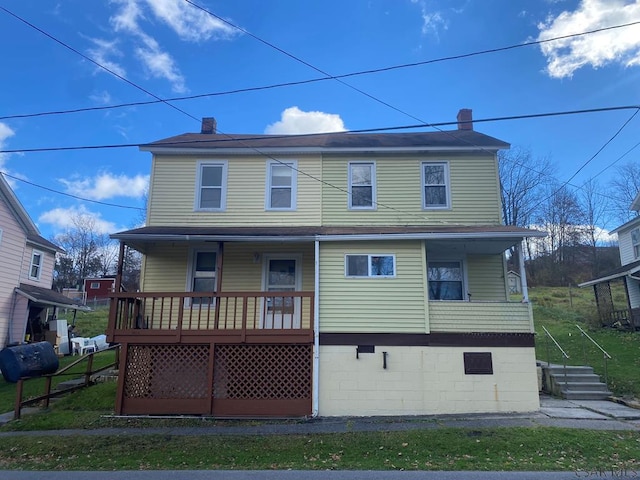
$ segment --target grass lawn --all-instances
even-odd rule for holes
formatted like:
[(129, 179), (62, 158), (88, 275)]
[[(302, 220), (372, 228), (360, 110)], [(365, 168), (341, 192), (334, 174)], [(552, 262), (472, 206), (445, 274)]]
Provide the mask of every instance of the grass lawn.
[[(533, 307), (536, 336), (536, 351), (538, 360), (547, 361), (549, 351), (550, 362), (562, 364), (562, 357), (559, 351), (549, 340), (541, 326), (546, 327), (569, 357), (568, 365), (590, 365), (604, 378), (603, 354), (598, 348), (582, 335), (576, 325), (582, 328), (613, 358), (607, 361), (609, 385), (610, 390), (617, 395), (640, 398), (640, 336), (640, 332), (630, 332), (608, 328), (599, 328), (595, 313), (596, 309), (594, 295), (592, 289), (538, 287), (530, 289), (530, 297)], [(617, 304), (623, 304), (623, 292), (613, 292)]]
[(640, 435), (636, 432), (612, 432), (546, 428), (514, 428), (471, 430), (447, 428), (397, 432), (356, 432), (336, 434), (257, 436), (206, 435), (202, 436), (151, 435), (43, 437), (25, 437), (0, 438), (0, 469), (43, 470), (232, 469), (299, 469), (318, 470), (335, 469), (358, 470), (532, 470), (536, 471), (553, 470), (584, 472), (630, 472), (640, 470)]

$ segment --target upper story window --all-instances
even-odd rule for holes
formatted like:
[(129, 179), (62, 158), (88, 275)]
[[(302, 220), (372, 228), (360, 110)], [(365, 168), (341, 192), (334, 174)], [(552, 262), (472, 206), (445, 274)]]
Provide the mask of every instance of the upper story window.
[(42, 252), (37, 251), (33, 251), (32, 256), (29, 273), (29, 278), (35, 280), (39, 280), (41, 275), (42, 266), (43, 260), (43, 256)]
[(450, 208), (450, 196), (449, 173), (448, 163), (444, 162), (422, 162), (423, 206), (424, 209), (445, 209)]
[(345, 257), (345, 276), (350, 277), (394, 277), (396, 269), (395, 266), (395, 255), (361, 254), (347, 254)]
[(196, 210), (220, 211), (225, 209), (226, 195), (226, 186), (227, 166), (226, 162), (199, 162), (198, 167), (196, 198)]
[(461, 261), (434, 261), (427, 264), (428, 290), (430, 300), (463, 300), (464, 284), (463, 266)]
[[(205, 250), (195, 250), (192, 257), (190, 287), (191, 292), (216, 292), (216, 286), (217, 251)], [(191, 299), (194, 305), (210, 305), (213, 301), (213, 297), (200, 297)]]
[(100, 287), (100, 283), (98, 282), (91, 282), (90, 285), (90, 289), (99, 289)]
[(296, 206), (297, 172), (297, 162), (293, 161), (286, 162), (274, 161), (268, 161), (267, 166), (266, 205), (266, 210), (295, 210)]
[(640, 228), (635, 228), (637, 229), (632, 230), (631, 235), (632, 246), (633, 246), (634, 259), (636, 259), (640, 258)]
[(350, 162), (348, 175), (349, 193), (349, 209), (375, 209), (376, 205), (376, 186), (375, 163), (371, 162)]

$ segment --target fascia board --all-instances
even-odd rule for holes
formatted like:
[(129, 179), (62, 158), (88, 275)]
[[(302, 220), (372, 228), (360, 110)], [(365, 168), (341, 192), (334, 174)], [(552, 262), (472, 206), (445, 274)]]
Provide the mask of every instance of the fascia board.
[(373, 148), (365, 147), (339, 148), (307, 147), (278, 148), (274, 147), (267, 147), (213, 148), (162, 147), (144, 146), (139, 146), (140, 151), (148, 151), (155, 155), (188, 155), (192, 156), (205, 155), (223, 155), (227, 156), (236, 155), (272, 155), (319, 154), (362, 153), (396, 153), (401, 152), (413, 153), (430, 152), (484, 152), (494, 154), (505, 146), (463, 146), (441, 147), (377, 147)]

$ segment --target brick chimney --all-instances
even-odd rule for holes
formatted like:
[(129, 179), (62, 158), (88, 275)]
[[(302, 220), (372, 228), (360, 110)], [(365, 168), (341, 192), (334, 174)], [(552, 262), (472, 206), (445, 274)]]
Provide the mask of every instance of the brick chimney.
[(460, 109), (457, 115), (458, 130), (473, 130), (473, 126), (472, 109)]
[(217, 123), (214, 117), (205, 117), (203, 118), (202, 119), (201, 130), (201, 134), (215, 134), (216, 132), (217, 127)]

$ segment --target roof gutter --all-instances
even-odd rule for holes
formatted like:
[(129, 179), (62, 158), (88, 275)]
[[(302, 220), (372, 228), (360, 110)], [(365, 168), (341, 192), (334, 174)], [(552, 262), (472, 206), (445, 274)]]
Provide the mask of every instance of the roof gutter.
[(379, 233), (367, 234), (307, 235), (285, 236), (271, 235), (267, 236), (251, 235), (217, 235), (165, 234), (113, 234), (109, 237), (117, 240), (150, 242), (155, 241), (161, 241), (168, 242), (172, 241), (203, 242), (225, 241), (246, 242), (260, 241), (275, 242), (328, 241), (366, 241), (379, 240), (383, 238), (393, 240), (473, 240), (502, 239), (520, 239), (530, 237), (546, 237), (546, 232), (533, 231), (529, 233), (500, 232), (448, 233), (427, 232), (423, 233)]

